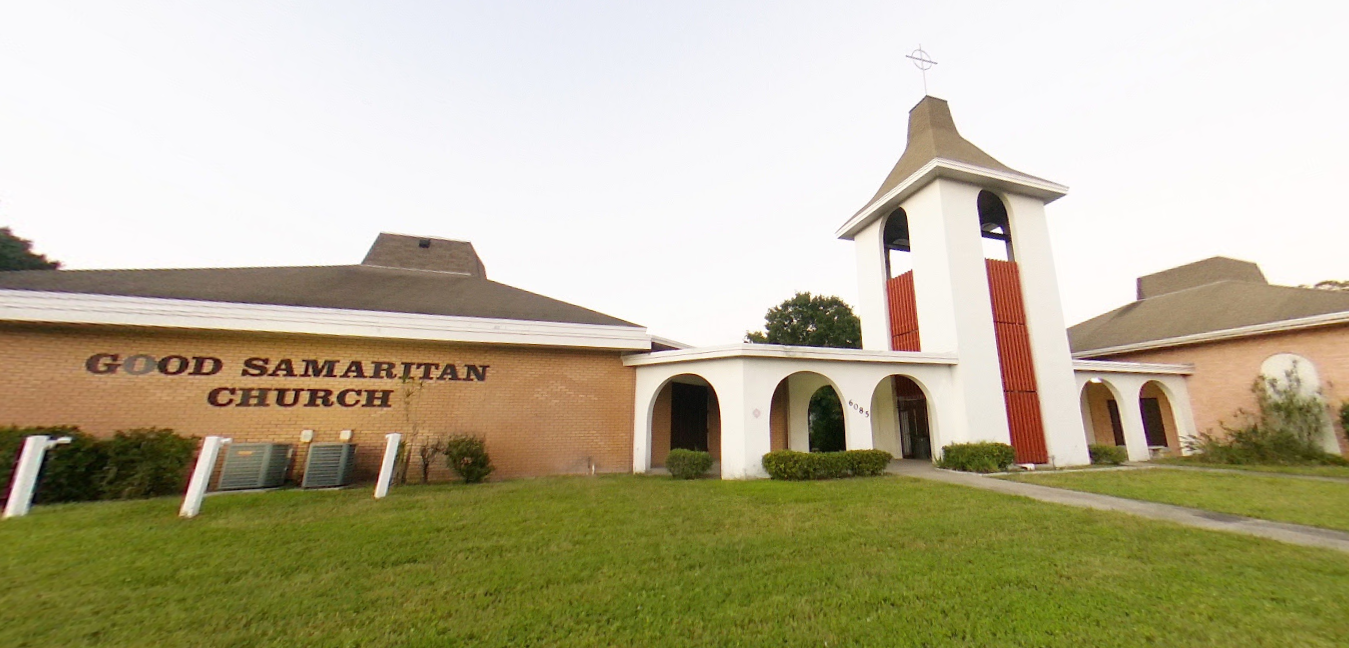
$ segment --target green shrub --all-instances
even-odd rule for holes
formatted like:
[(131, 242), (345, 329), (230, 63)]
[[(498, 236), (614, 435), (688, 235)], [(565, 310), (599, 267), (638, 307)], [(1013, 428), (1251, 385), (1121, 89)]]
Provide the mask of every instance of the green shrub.
[(1126, 448), (1112, 445), (1099, 445), (1093, 444), (1088, 447), (1091, 464), (1114, 465), (1119, 465), (1128, 460)]
[(788, 450), (781, 450), (764, 454), (762, 464), (772, 479), (783, 480), (806, 480), (831, 479), (855, 476), (871, 476), (883, 474), (892, 457), (889, 453), (877, 450), (862, 450), (808, 453)]
[(106, 454), (106, 464), (101, 480), (102, 497), (106, 499), (120, 499), (141, 498), (180, 494), (184, 491), (188, 475), (188, 470), (197, 449), (197, 439), (180, 436), (169, 429), (144, 428), (116, 432), (112, 438), (102, 441)]
[(464, 482), (469, 484), (483, 482), (495, 469), (486, 450), (485, 440), (480, 437), (468, 435), (454, 435), (445, 440), (444, 452), (448, 467), (462, 478)]
[(844, 453), (849, 463), (849, 471), (854, 476), (878, 476), (884, 474), (890, 463), (893, 459), (893, 455), (888, 452), (880, 450), (852, 450)]
[(677, 479), (694, 479), (705, 475), (713, 464), (713, 458), (709, 452), (682, 449), (672, 449), (665, 460), (665, 465), (671, 476)]
[[(1340, 455), (1325, 452), (1320, 445), (1320, 436), (1330, 423), (1325, 406), (1319, 395), (1304, 393), (1300, 378), (1294, 369), (1290, 369), (1281, 381), (1261, 375), (1250, 388), (1256, 397), (1257, 412), (1238, 410), (1236, 425), (1222, 425), (1225, 435), (1219, 436), (1205, 432), (1188, 441), (1187, 446), (1205, 462), (1231, 464), (1298, 465), (1349, 465), (1349, 461)], [(1342, 406), (1340, 412), (1342, 421), (1349, 412), (1349, 407)]]
[(981, 442), (979, 443), (963, 443), (951, 444), (944, 447), (941, 459), (937, 463), (938, 467), (948, 469), (969, 472), (987, 473), (1004, 471), (1015, 462), (1014, 450), (1010, 445), (992, 442)]
[(19, 459), (24, 441), (28, 436), (43, 435), (55, 438), (65, 436), (72, 437), (72, 443), (49, 449), (45, 457), (34, 497), (34, 501), (42, 503), (97, 500), (101, 493), (99, 478), (106, 462), (106, 455), (99, 441), (71, 426), (25, 428), (11, 427), (0, 428), (0, 489), (0, 501), (6, 500), (9, 493), (13, 469)]

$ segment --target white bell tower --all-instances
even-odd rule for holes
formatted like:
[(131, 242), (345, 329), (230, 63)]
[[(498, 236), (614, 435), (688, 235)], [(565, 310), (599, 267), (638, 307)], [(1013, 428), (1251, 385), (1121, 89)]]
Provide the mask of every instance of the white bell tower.
[[(837, 230), (838, 237), (856, 243), (863, 347), (870, 350), (951, 353), (958, 358), (953, 370), (954, 408), (964, 421), (946, 421), (944, 439), (949, 442), (994, 441), (1013, 444), (1019, 462), (1070, 465), (1088, 463), (1085, 438), (1045, 216), (1045, 205), (1067, 194), (1067, 187), (1013, 170), (959, 136), (947, 102), (927, 95), (910, 111), (907, 148), (872, 200)], [(891, 255), (907, 253), (913, 270), (892, 276)], [(1007, 254), (988, 258), (984, 251), (989, 244)]]

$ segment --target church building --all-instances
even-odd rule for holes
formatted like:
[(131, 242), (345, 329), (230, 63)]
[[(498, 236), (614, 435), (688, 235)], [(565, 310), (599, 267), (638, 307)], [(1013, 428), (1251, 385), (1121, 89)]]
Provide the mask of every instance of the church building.
[[(836, 231), (855, 250), (863, 349), (832, 349), (750, 344), (689, 348), (652, 336), (643, 326), (489, 280), (471, 243), (381, 233), (360, 264), (346, 266), (0, 272), (0, 425), (77, 425), (94, 435), (141, 427), (168, 427), (184, 434), (297, 444), (303, 466), (304, 443), (351, 437), (357, 445), (357, 475), (373, 477), (386, 433), (399, 431), (413, 447), (450, 433), (483, 435), (501, 477), (654, 470), (673, 448), (705, 449), (715, 455), (722, 478), (765, 478), (761, 457), (774, 449), (808, 450), (809, 400), (819, 388), (832, 388), (842, 401), (847, 449), (884, 449), (896, 456), (930, 461), (952, 442), (1010, 442), (1020, 463), (1065, 466), (1088, 464), (1088, 443), (1118, 442), (1135, 461), (1170, 450), (1194, 432), (1184, 364), (1073, 358), (1064, 324), (1045, 210), (1068, 188), (1008, 167), (960, 136), (946, 101), (927, 96), (910, 111), (907, 147), (874, 196)], [(1165, 419), (1166, 443), (1159, 445), (1144, 426), (1158, 413)], [(1107, 388), (1116, 407), (1097, 413), (1089, 395)], [(1118, 424), (1118, 434), (1101, 436), (1100, 416)]]

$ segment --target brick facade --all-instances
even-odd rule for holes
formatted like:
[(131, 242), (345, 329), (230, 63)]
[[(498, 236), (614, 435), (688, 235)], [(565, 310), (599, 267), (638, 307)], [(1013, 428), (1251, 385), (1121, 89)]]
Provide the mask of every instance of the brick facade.
[[(1192, 363), (1195, 371), (1187, 380), (1196, 427), (1199, 432), (1221, 433), (1221, 422), (1233, 422), (1237, 409), (1253, 410), (1256, 402), (1249, 388), (1260, 373), (1262, 363), (1274, 354), (1287, 353), (1299, 355), (1311, 360), (1320, 378), (1323, 395), (1331, 406), (1333, 419), (1338, 419), (1338, 406), (1349, 398), (1349, 326), (1333, 326), (1257, 336), (1103, 357), (1093, 359), (1165, 363)], [(1337, 420), (1335, 426), (1342, 450), (1349, 447)]]
[[(400, 432), (415, 445), (447, 434), (470, 433), (485, 437), (499, 478), (565, 473), (631, 471), (634, 371), (622, 365), (619, 351), (587, 350), (315, 336), (117, 327), (0, 324), (0, 424), (29, 426), (71, 424), (100, 437), (135, 427), (167, 427), (190, 436), (231, 436), (236, 442), (269, 441), (295, 444), (298, 450), (292, 477), (299, 478), (305, 459), (300, 430), (314, 429), (316, 442), (336, 441), (340, 430), (351, 429), (358, 447), (357, 478), (371, 480), (378, 469), (386, 432)], [(196, 357), (220, 359), (222, 367), (215, 375), (192, 375)], [(267, 375), (245, 375), (246, 359), (267, 358)], [(332, 378), (321, 365), (305, 370), (303, 360), (336, 360)], [(437, 460), (431, 479), (446, 480), (449, 471)], [(114, 354), (119, 357), (95, 359), (92, 372), (85, 366), (95, 354)], [(145, 356), (164, 361), (165, 376)], [(202, 360), (198, 373), (208, 372), (214, 363)], [(144, 356), (125, 366), (113, 366), (136, 355)], [(380, 378), (370, 377), (381, 362)], [(404, 372), (415, 379), (410, 382), (399, 379)]]

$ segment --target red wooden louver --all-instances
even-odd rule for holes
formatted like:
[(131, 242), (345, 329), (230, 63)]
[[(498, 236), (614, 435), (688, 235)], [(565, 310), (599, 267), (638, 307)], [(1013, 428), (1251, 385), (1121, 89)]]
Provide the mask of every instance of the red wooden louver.
[(1048, 456), (1036, 383), (1034, 365), (1026, 322), (1018, 268), (1014, 262), (987, 259), (986, 264), (1009, 428), (1017, 463), (1047, 463)]

